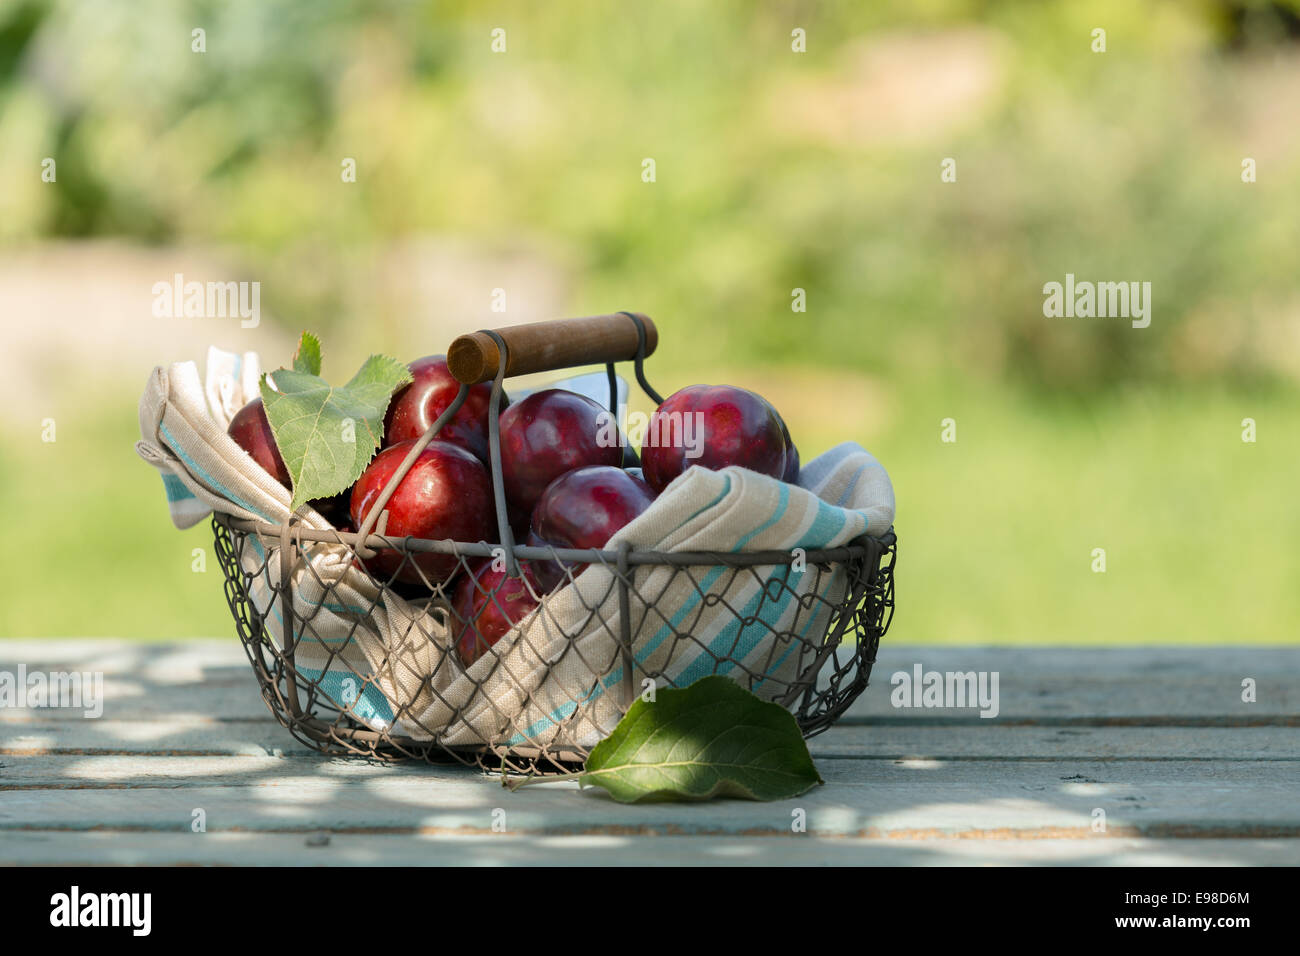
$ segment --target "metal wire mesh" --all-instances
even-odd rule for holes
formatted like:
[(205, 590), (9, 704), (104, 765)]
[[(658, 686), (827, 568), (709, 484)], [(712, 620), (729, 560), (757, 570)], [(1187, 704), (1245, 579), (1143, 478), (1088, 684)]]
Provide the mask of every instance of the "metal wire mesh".
[[(571, 769), (646, 689), (683, 686), (703, 675), (721, 673), (791, 710), (806, 737), (828, 728), (866, 687), (880, 639), (892, 618), (896, 537), (863, 538), (849, 546), (795, 556), (786, 552), (708, 553), (572, 551), (516, 546), (512, 551), (526, 572), (518, 577), (483, 575), (494, 546), (368, 536), (364, 543), (389, 558), (389, 574), (338, 574), (339, 567), (360, 567), (358, 535), (261, 524), (217, 514), (212, 521), (227, 600), (270, 712), (303, 744), (325, 754), (467, 762), (526, 774)], [(430, 579), (431, 558), (455, 565), (449, 579)], [(483, 623), (492, 617), (510, 627), (503, 637)], [(552, 715), (544, 728), (527, 716), (540, 710)], [(718, 643), (718, 617), (733, 624)], [(655, 635), (653, 658), (643, 654), (647, 635)], [(466, 615), (464, 595), (472, 586), (474, 598)], [(707, 637), (699, 628), (705, 619), (715, 622)]]

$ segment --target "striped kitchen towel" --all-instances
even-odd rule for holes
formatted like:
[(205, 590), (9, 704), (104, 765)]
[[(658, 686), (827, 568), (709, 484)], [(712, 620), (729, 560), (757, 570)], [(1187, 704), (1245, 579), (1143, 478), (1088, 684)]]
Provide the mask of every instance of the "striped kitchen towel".
[[(450, 746), (589, 747), (610, 733), (623, 712), (620, 603), (615, 570), (594, 564), (553, 594), (468, 669), (459, 661), (444, 611), (404, 600), (376, 583), (353, 563), (350, 550), (338, 544), (312, 544), (292, 569), (297, 667), (341, 708), (368, 726)], [(782, 565), (747, 568), (634, 566), (628, 610), (635, 688), (649, 677), (681, 686), (713, 672), (728, 674), (764, 698), (781, 698), (803, 681), (824, 645), (834, 603), (844, 599), (848, 585), (843, 567)], [(803, 466), (797, 487), (738, 467), (713, 471), (692, 467), (666, 488), (649, 509), (619, 532), (607, 546), (671, 552), (732, 552), (832, 548), (891, 529), (895, 504), (890, 478), (878, 461), (857, 444), (845, 443)], [(154, 370), (141, 402), (141, 456), (163, 472), (174, 521), (186, 528), (209, 510), (281, 524), (288, 515), (289, 495), (226, 435), (222, 414), (250, 393), (240, 378), (251, 357), (235, 362), (221, 352), (210, 358), (206, 384), (191, 362)], [(237, 556), (252, 602), (275, 640), (283, 645), (285, 628), (275, 596), (280, 583), (279, 536), (252, 536)], [(329, 528), (323, 518), (305, 506), (298, 516), (309, 528)], [(213, 406), (212, 395), (222, 397), (220, 413)]]
[[(639, 693), (648, 674), (679, 687), (712, 673), (728, 674), (763, 698), (781, 698), (799, 683), (823, 646), (834, 604), (847, 596), (844, 567), (796, 569), (787, 565), (735, 570), (720, 566), (681, 568), (652, 564), (634, 569), (629, 609), (634, 663), (633, 684)], [(411, 703), (423, 726), (448, 726), (443, 739), (454, 744), (482, 737), (513, 746), (589, 747), (612, 731), (623, 712), (620, 612), (615, 571), (592, 565), (565, 588), (549, 596), (533, 615), (496, 645), (497, 655), (484, 655), (437, 694)], [(804, 467), (797, 487), (737, 466), (715, 471), (692, 467), (667, 487), (648, 510), (621, 530), (607, 545), (670, 552), (730, 552), (834, 548), (866, 534), (879, 536), (891, 528), (894, 512), (893, 489), (883, 466), (857, 444), (847, 443), (830, 450)], [(470, 697), (471, 704), (452, 718), (443, 701)]]

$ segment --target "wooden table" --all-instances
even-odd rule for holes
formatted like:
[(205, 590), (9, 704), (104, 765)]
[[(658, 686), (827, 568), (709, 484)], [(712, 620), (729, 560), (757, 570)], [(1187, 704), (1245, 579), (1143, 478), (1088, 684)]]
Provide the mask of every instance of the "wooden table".
[[(235, 639), (155, 645), (105, 640), (0, 640), (0, 671), (96, 671), (104, 673), (105, 713), (97, 720), (64, 710), (0, 709), (0, 863), (309, 864), (770, 864), (1300, 864), (1300, 653), (1293, 649), (1099, 649), (882, 647), (873, 684), (841, 723), (809, 743), (826, 784), (793, 801), (624, 806), (566, 781), (507, 793), (494, 778), (461, 766), (385, 765), (313, 755), (271, 720)], [(974, 711), (895, 709), (890, 704), (890, 675), (918, 664), (939, 671), (998, 671), (1001, 714), (982, 720)], [(1241, 701), (1244, 678), (1255, 678), (1257, 702)], [(806, 813), (807, 833), (791, 832), (799, 809)], [(1105, 833), (1093, 828), (1104, 811)]]

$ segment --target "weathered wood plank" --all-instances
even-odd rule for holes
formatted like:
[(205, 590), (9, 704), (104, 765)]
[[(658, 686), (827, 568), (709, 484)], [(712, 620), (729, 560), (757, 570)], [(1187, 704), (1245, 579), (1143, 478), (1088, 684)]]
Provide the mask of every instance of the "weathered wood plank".
[[(1100, 723), (1102, 717), (1114, 722), (1151, 723), (1150, 718), (1167, 718), (1162, 722), (1231, 723), (1267, 722), (1278, 715), (1294, 718), (1292, 725), (1300, 725), (1300, 648), (1086, 648), (929, 647), (881, 645), (869, 689), (854, 702), (844, 720), (867, 722), (893, 721), (956, 722), (981, 719), (976, 709), (897, 708), (891, 703), (895, 673), (915, 676), (915, 667), (942, 673), (997, 672), (1000, 722)], [(1244, 679), (1255, 681), (1255, 702), (1242, 701)]]
[(972, 865), (1228, 866), (1295, 865), (1300, 862), (1300, 841), (1237, 839), (1229, 840), (1113, 838), (975, 840), (938, 838), (913, 840), (826, 838), (806, 835), (790, 838), (705, 837), (600, 835), (583, 836), (475, 835), (416, 835), (332, 834), (324, 846), (307, 846), (308, 834), (233, 833), (179, 834), (111, 831), (79, 832), (28, 830), (0, 835), (0, 864), (115, 865), (272, 865), (347, 866), (351, 865), (484, 866), (578, 865), (590, 866), (803, 865), (891, 866)]
[(114, 639), (85, 638), (77, 639), (30, 639), (0, 638), (0, 669), (10, 669), (19, 662), (25, 662), (29, 668), (94, 670), (106, 674), (118, 674), (160, 682), (189, 682), (201, 680), (207, 670), (249, 665), (238, 638), (232, 634), (228, 639), (200, 639), (170, 642), (139, 642)]
[(1046, 759), (1069, 761), (1155, 759), (1189, 760), (1220, 760), (1241, 759), (1300, 762), (1300, 733), (1291, 727), (1199, 728), (1161, 727), (1064, 727), (1000, 726), (994, 721), (982, 721), (983, 726), (836, 726), (809, 741), (810, 751), (817, 757), (854, 757), (873, 760), (912, 757), (955, 760)]
[[(871, 685), (843, 719), (849, 722), (889, 722), (956, 723), (981, 720), (975, 710), (900, 709), (890, 705), (891, 675), (898, 671), (911, 672), (915, 664), (941, 672), (998, 671), (1000, 721), (1059, 725), (1098, 723), (1232, 725), (1259, 723), (1300, 726), (1300, 648), (1014, 648), (893, 646), (886, 643), (881, 649)], [(35, 670), (92, 670), (105, 674), (105, 716), (118, 719), (165, 716), (176, 713), (205, 713), (222, 717), (256, 717), (267, 713), (241, 646), (234, 638), (160, 644), (86, 640), (0, 640), (0, 670), (14, 670), (20, 662)], [(1248, 676), (1258, 683), (1255, 703), (1241, 701), (1241, 681)], [(48, 711), (48, 720), (81, 719), (72, 711)], [(0, 724), (16, 718), (12, 711), (0, 710)]]
[[(1258, 703), (1242, 703), (1238, 683), (1227, 678), (1214, 683), (1172, 678), (1155, 680), (1115, 678), (1087, 681), (1065, 677), (1021, 679), (1003, 672), (1000, 682), (997, 722), (1055, 726), (1103, 725), (1120, 726), (1300, 726), (1300, 678), (1290, 685), (1285, 678), (1260, 679)], [(270, 718), (250, 669), (246, 666), (210, 673), (199, 683), (151, 683), (114, 675), (103, 678), (103, 717), (121, 720), (160, 718), (176, 715), (210, 715), (218, 718)], [(856, 702), (840, 723), (880, 724), (957, 724), (984, 722), (977, 709), (894, 708), (891, 704), (888, 674), (882, 673)], [(37, 715), (48, 721), (82, 721), (83, 712), (73, 709), (49, 709), (38, 712), (0, 708), (0, 724), (26, 721)]]
[[(1168, 677), (1154, 680), (1123, 678), (1086, 679), (1035, 677), (1025, 679), (1003, 672), (1000, 679), (997, 723), (1045, 726), (1300, 726), (1300, 678), (1265, 677), (1259, 681), (1257, 703), (1242, 703), (1238, 683), (1232, 679), (1188, 679)], [(122, 720), (164, 718), (173, 715), (208, 715), (224, 719), (270, 717), (250, 668), (246, 665), (206, 674), (201, 683), (154, 683), (112, 674), (103, 678), (103, 718)], [(893, 708), (888, 673), (882, 672), (840, 721), (849, 724), (976, 724), (991, 718), (981, 718), (977, 709)], [(34, 715), (48, 721), (81, 721), (84, 713), (75, 709), (24, 710), (4, 708), (0, 710), (0, 724), (29, 721)]]
[(1240, 679), (1233, 676), (1184, 677), (1171, 675), (1137, 678), (1114, 675), (1100, 678), (1032, 675), (1025, 677), (1004, 669), (999, 676), (996, 717), (983, 718), (977, 706), (938, 708), (893, 706), (892, 671), (876, 671), (871, 684), (842, 717), (841, 722), (870, 724), (893, 723), (963, 723), (994, 719), (1001, 723), (1021, 723), (1045, 726), (1097, 725), (1124, 726), (1300, 726), (1300, 677), (1264, 676), (1257, 679), (1255, 701), (1243, 701)]
[(1140, 780), (1114, 784), (1059, 781), (1056, 785), (1023, 785), (1006, 779), (942, 783), (924, 777), (913, 780), (878, 780), (869, 767), (856, 778), (816, 789), (794, 800), (777, 802), (721, 801), (685, 806), (668, 804), (620, 805), (598, 791), (579, 793), (575, 781), (560, 781), (512, 792), (467, 770), (444, 769), (422, 776), (406, 774), (351, 781), (322, 777), (277, 775), (254, 786), (118, 789), (21, 789), (0, 791), (0, 831), (103, 828), (188, 833), (196, 810), (204, 811), (208, 831), (226, 830), (463, 833), (491, 834), (501, 824), (510, 832), (538, 834), (741, 834), (774, 836), (791, 833), (796, 811), (805, 812), (808, 833), (832, 836), (911, 838), (946, 835), (970, 838), (1090, 837), (1095, 810), (1104, 810), (1109, 835), (1157, 837), (1300, 837), (1300, 811), (1294, 780), (1260, 780), (1251, 775), (1210, 786)]
[[(968, 726), (837, 726), (809, 740), (810, 751), (819, 759), (832, 756), (874, 760), (913, 757), (944, 759), (1048, 759), (1085, 761), (1099, 759), (1244, 759), (1300, 761), (1300, 733), (1290, 727), (1196, 728), (1164, 727), (1072, 727), (1001, 726), (991, 720)], [(314, 753), (269, 719), (222, 721), (194, 715), (178, 715), (174, 718), (127, 721), (100, 720), (7, 722), (0, 725), (0, 755), (35, 753), (155, 753), (164, 755), (273, 754), (307, 754)]]
[[(238, 640), (218, 641), (204, 640), (163, 644), (83, 640), (28, 641), (0, 640), (0, 671), (16, 672), (20, 663), (30, 672), (78, 671), (102, 675), (103, 718), (124, 720), (167, 717), (173, 715), (206, 715), (225, 718), (257, 718), (269, 716), (251, 668)], [(48, 709), (37, 712), (44, 720), (80, 721), (84, 718), (80, 709)], [(33, 712), (25, 709), (0, 709), (0, 723), (29, 720)]]
[[(373, 779), (413, 779), (434, 787), (444, 779), (474, 779), (492, 788), (499, 782), (496, 774), (465, 772), (453, 767), (432, 767), (412, 761), (388, 765), (349, 758), (254, 755), (226, 756), (164, 756), (146, 755), (49, 755), (0, 757), (0, 791), (19, 789), (71, 789), (235, 787), (276, 786), (281, 780), (313, 777), (357, 785)], [(1202, 788), (1222, 788), (1226, 794), (1242, 783), (1298, 785), (1300, 770), (1289, 763), (1242, 760), (1204, 761), (1096, 761), (1088, 762), (906, 759), (863, 762), (851, 759), (822, 758), (818, 768), (827, 783), (914, 784), (920, 789), (939, 784), (977, 785), (993, 779), (1031, 791), (1058, 790), (1079, 793), (1094, 792), (1099, 787), (1132, 786), (1139, 782), (1169, 783)]]
[(1190, 676), (1238, 674), (1247, 663), (1261, 675), (1267, 673), (1300, 676), (1300, 650), (1293, 646), (1210, 646), (1176, 645), (1126, 647), (1106, 646), (1056, 646), (1047, 642), (1038, 646), (998, 645), (959, 646), (891, 644), (886, 637), (878, 650), (877, 665), (885, 670), (908, 669), (917, 661), (937, 670), (1008, 670), (1014, 663), (1014, 669), (1023, 675), (1097, 677), (1117, 674), (1131, 676), (1173, 675)]
[(13, 720), (0, 724), (0, 761), (7, 754), (23, 754), (32, 752), (155, 754), (169, 756), (192, 755), (255, 755), (285, 753), (310, 754), (314, 752), (292, 738), (288, 731), (267, 717), (250, 720), (220, 720), (187, 712), (166, 719), (116, 720)]
[[(222, 719), (273, 719), (261, 697), (257, 683), (250, 668), (246, 666), (209, 674), (199, 683), (157, 683), (132, 679), (117, 675), (108, 675), (103, 678), (101, 716), (93, 719), (140, 720), (206, 716)], [(0, 726), (39, 719), (44, 722), (80, 722), (86, 719), (85, 708), (21, 708), (0, 708)]]

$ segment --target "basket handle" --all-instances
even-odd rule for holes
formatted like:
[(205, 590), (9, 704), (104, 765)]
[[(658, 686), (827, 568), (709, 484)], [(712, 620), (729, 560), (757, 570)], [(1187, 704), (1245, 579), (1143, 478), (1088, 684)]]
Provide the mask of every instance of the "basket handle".
[[(555, 320), (519, 325), (493, 330), (506, 344), (506, 377), (590, 365), (627, 361), (637, 358), (640, 341), (638, 322), (644, 330), (644, 356), (651, 354), (657, 346), (658, 336), (654, 323), (642, 313), (621, 312), (596, 316)], [(482, 331), (457, 337), (448, 348), (447, 363), (452, 374), (461, 384), (472, 385), (493, 380), (500, 368), (500, 350), (490, 334)]]
[[(421, 453), (466, 400), (471, 385), (493, 381), (489, 420), (490, 467), (494, 490), (500, 540), (506, 551), (508, 572), (513, 578), (519, 574), (503, 491), (497, 426), (504, 377), (605, 362), (611, 378), (611, 409), (615, 398), (613, 362), (635, 360), (637, 380), (657, 404), (663, 400), (646, 382), (641, 361), (657, 347), (658, 335), (652, 320), (640, 313), (621, 312), (612, 314), (526, 324), (461, 336), (447, 350), (448, 369), (462, 385), (454, 401), (414, 444), (370, 508), (357, 532), (356, 554), (365, 560), (376, 554), (365, 542), (372, 531), (383, 537), (386, 533), (387, 503)], [(500, 368), (502, 352), (506, 355), (504, 371)]]

